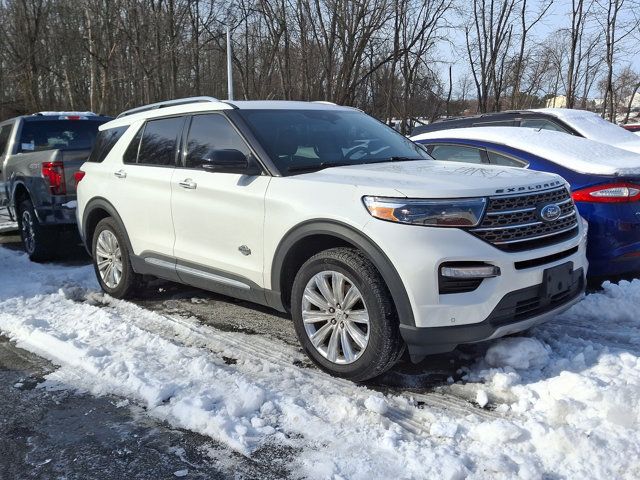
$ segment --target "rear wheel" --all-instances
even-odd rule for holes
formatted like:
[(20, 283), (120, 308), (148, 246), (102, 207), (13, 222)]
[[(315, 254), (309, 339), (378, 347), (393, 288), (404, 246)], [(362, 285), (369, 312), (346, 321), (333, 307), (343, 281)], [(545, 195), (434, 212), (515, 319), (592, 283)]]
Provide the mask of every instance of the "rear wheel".
[(378, 376), (395, 364), (405, 348), (399, 333), (397, 316), (388, 290), (382, 278), (371, 262), (357, 250), (346, 248), (334, 248), (320, 253), (308, 260), (300, 269), (294, 281), (292, 292), (292, 313), (298, 337), (307, 355), (321, 368), (335, 375), (357, 381), (362, 381)]
[(27, 199), (19, 203), (17, 215), (19, 227), (22, 241), (24, 248), (30, 259), (35, 262), (39, 262), (49, 260), (54, 257), (59, 237), (59, 231), (52, 227), (44, 227), (39, 221), (36, 215), (32, 202)]
[(131, 296), (141, 281), (141, 276), (135, 273), (131, 265), (129, 252), (126, 245), (125, 237), (118, 225), (112, 218), (105, 218), (98, 223), (93, 236), (92, 247), (93, 264), (96, 275), (102, 289), (110, 295), (116, 298), (126, 298)]

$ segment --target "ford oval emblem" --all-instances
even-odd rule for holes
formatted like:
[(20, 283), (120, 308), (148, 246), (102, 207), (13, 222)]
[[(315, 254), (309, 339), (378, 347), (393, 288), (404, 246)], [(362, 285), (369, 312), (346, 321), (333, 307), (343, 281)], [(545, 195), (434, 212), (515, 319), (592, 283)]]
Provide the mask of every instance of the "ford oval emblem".
[(540, 211), (540, 218), (546, 222), (552, 222), (558, 219), (561, 215), (561, 209), (558, 205), (554, 204), (550, 204), (543, 207)]

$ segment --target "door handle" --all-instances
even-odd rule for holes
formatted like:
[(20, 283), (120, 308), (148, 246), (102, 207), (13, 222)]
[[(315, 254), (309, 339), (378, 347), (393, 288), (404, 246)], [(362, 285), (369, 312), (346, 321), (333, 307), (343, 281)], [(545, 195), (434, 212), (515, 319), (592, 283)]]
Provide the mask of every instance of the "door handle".
[(127, 174), (125, 170), (122, 169), (115, 172), (114, 171), (114, 175), (118, 178), (126, 178)]
[(196, 189), (197, 187), (197, 183), (190, 179), (186, 179), (182, 181), (181, 180), (178, 184), (183, 188), (188, 189)]

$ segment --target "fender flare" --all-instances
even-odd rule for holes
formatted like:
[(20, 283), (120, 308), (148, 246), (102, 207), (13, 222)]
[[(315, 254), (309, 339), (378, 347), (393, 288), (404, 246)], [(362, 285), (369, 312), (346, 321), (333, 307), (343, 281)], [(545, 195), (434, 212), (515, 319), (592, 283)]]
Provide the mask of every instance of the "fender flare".
[(290, 229), (280, 242), (276, 250), (271, 270), (271, 289), (277, 292), (282, 292), (281, 278), (285, 262), (288, 254), (294, 245), (305, 238), (315, 235), (326, 235), (338, 238), (356, 247), (370, 260), (380, 273), (390, 292), (397, 311), (400, 323), (404, 325), (415, 326), (415, 321), (410, 301), (403, 282), (394, 265), (380, 247), (364, 233), (349, 225), (335, 220), (325, 219), (304, 222)]
[(92, 212), (98, 209), (102, 209), (108, 213), (110, 217), (114, 219), (118, 224), (121, 230), (124, 234), (128, 250), (133, 254), (132, 246), (127, 231), (121, 218), (114, 206), (109, 201), (102, 197), (95, 197), (90, 200), (85, 207), (82, 218), (82, 225), (80, 233), (83, 242), (90, 255), (92, 254), (91, 250), (92, 246), (87, 243), (87, 221)]

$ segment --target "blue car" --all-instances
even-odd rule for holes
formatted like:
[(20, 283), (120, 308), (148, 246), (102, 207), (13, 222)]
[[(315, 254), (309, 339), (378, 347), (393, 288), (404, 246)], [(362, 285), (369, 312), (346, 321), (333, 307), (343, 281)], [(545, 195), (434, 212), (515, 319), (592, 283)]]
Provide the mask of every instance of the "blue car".
[(589, 276), (593, 279), (610, 278), (640, 274), (640, 155), (590, 140), (557, 132), (524, 128), (494, 127), (480, 127), (443, 130), (417, 135), (411, 139), (423, 145), (436, 160), (456, 161), (481, 165), (488, 164), (526, 168), (559, 174), (567, 180), (571, 186), (573, 198), (581, 215), (589, 224), (588, 242)]

